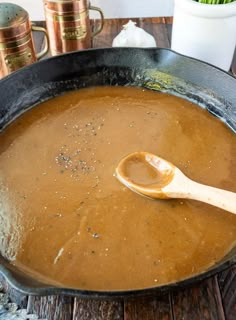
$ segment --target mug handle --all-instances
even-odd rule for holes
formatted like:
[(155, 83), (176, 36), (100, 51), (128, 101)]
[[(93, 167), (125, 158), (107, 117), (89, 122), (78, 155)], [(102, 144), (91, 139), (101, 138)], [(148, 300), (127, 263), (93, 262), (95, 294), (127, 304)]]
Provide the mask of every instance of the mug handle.
[(91, 10), (98, 11), (100, 15), (101, 19), (100, 25), (98, 27), (96, 31), (95, 29), (92, 33), (92, 37), (93, 37), (102, 31), (104, 24), (104, 15), (102, 10), (98, 7), (93, 6), (89, 5), (89, 10)]
[(39, 59), (46, 55), (48, 53), (49, 49), (49, 39), (46, 29), (42, 28), (44, 27), (35, 26), (37, 25), (32, 25), (32, 31), (41, 32), (43, 32), (45, 35), (45, 41), (46, 39), (44, 47), (41, 52), (37, 53), (36, 54), (37, 59)]

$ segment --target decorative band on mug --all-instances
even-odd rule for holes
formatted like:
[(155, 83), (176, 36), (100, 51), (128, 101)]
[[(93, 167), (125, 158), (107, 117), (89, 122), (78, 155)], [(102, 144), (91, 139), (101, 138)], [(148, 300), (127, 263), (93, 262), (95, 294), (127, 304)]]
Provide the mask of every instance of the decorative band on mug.
[[(54, 21), (59, 22), (68, 22), (79, 21), (86, 18), (89, 14), (89, 12), (90, 11), (86, 10), (82, 12), (77, 14), (69, 15), (59, 15), (53, 14), (52, 17)], [(47, 18), (50, 18), (50, 16), (47, 16)]]
[(4, 59), (9, 72), (15, 71), (16, 70), (29, 64), (33, 62), (32, 61), (33, 54), (31, 48), (27, 48), (19, 52), (10, 54), (5, 57), (5, 59)]
[(15, 48), (28, 43), (31, 39), (31, 35), (30, 33), (28, 34), (23, 38), (19, 40), (10, 42), (0, 42), (0, 51), (3, 50), (8, 49)]

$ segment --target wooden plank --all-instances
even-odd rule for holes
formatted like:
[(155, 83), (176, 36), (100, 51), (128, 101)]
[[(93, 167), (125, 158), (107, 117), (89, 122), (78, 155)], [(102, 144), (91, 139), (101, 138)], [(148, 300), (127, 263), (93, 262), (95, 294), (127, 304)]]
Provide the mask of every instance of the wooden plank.
[(20, 308), (26, 308), (27, 306), (28, 300), (28, 296), (24, 294), (23, 294), (12, 287), (5, 279), (1, 274), (0, 276), (0, 283), (3, 288), (4, 292), (8, 294), (10, 301), (16, 303), (19, 307)]
[(170, 44), (168, 35), (168, 31), (167, 26), (165, 22), (165, 18), (143, 18), (145, 19), (140, 19), (140, 27), (142, 28), (149, 33), (154, 37), (156, 41), (157, 47), (168, 48), (170, 47)]
[[(103, 48), (107, 47), (111, 47), (113, 38), (115, 37), (118, 32), (118, 28), (116, 23), (114, 22), (113, 24), (112, 20), (105, 20), (104, 23), (103, 30), (97, 35), (93, 38), (93, 47), (96, 48), (103, 47)], [(95, 30), (97, 29), (100, 22), (98, 20), (94, 20), (92, 29)]]
[(196, 320), (225, 320), (225, 317), (219, 288), (216, 275), (192, 287), (177, 291), (172, 295), (174, 319), (177, 320), (187, 319)]
[(157, 298), (149, 298), (137, 299), (130, 301), (125, 302), (124, 316), (124, 320), (172, 320), (172, 309), (170, 297), (169, 295), (164, 295), (164, 296)]
[(37, 296), (29, 296), (27, 310), (28, 313), (33, 314), (37, 314), (37, 316), (43, 319), (52, 320), (71, 320), (72, 318), (73, 302), (74, 299), (70, 297), (62, 296), (47, 296), (43, 297)]
[(235, 320), (236, 318), (236, 265), (218, 275), (218, 279), (220, 290), (221, 292), (223, 305), (226, 317), (227, 320)]
[(171, 47), (171, 40), (172, 30), (173, 18), (171, 17), (166, 17), (165, 20), (165, 24), (167, 28), (167, 34), (169, 43), (169, 47)]
[(82, 299), (75, 298), (74, 304), (73, 319), (74, 320), (119, 320), (123, 319), (124, 310), (123, 303), (124, 302), (111, 300), (111, 301), (90, 300)]

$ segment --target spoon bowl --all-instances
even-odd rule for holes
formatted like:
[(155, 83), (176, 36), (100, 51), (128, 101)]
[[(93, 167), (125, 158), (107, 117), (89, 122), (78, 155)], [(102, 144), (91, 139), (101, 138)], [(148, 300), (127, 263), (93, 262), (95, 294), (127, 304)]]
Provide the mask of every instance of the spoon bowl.
[(173, 178), (175, 173), (175, 169), (174, 165), (167, 161), (157, 156), (147, 152), (135, 152), (123, 158), (116, 169), (115, 175), (120, 182), (133, 191), (151, 198), (169, 198), (164, 193), (162, 189), (167, 185), (168, 185)]

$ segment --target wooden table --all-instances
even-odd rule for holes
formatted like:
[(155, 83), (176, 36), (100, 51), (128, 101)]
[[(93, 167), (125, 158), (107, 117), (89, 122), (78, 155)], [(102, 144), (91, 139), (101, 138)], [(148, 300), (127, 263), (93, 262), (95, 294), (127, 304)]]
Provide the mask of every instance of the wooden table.
[[(15, 302), (22, 308), (27, 308), (29, 313), (36, 313), (40, 318), (50, 320), (140, 320), (236, 320), (236, 265), (227, 270), (191, 287), (176, 291), (162, 296), (143, 299), (139, 298), (132, 301), (117, 301), (115, 300), (107, 301), (85, 300), (72, 297), (58, 296), (50, 296), (46, 297), (34, 296), (26, 296), (17, 292), (5, 281), (1, 279), (5, 291), (9, 293), (11, 301)], [(170, 47), (170, 42), (172, 18), (149, 18), (147, 19), (131, 19), (137, 22), (137, 25), (143, 28), (154, 36), (159, 47)], [(120, 19), (118, 20), (106, 20), (103, 31), (93, 40), (93, 47), (110, 47), (113, 39), (120, 31), (123, 24), (127, 23), (128, 19)], [(42, 39), (39, 35), (35, 42), (38, 51), (42, 45)], [(93, 21), (93, 25), (96, 25), (97, 21)]]

